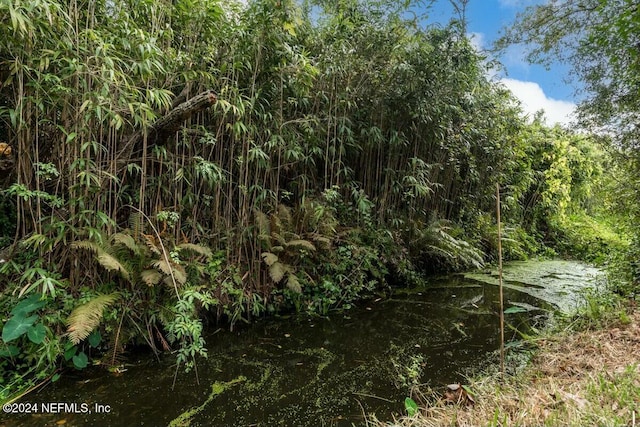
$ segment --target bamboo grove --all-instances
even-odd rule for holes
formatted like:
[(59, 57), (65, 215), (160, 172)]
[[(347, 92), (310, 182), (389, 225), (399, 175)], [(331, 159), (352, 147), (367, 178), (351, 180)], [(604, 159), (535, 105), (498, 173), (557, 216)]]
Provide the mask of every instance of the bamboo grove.
[[(145, 343), (155, 350), (179, 347), (178, 361), (190, 367), (196, 354), (205, 355), (201, 317), (207, 312), (231, 324), (286, 307), (322, 313), (350, 303), (385, 284), (418, 281), (422, 272), (480, 266), (496, 244), (492, 234), (495, 183), (503, 186), (506, 221), (534, 230), (547, 211), (560, 209), (574, 194), (586, 194), (590, 177), (602, 172), (587, 138), (524, 123), (513, 96), (487, 75), (491, 62), (471, 45), (460, 22), (426, 28), (407, 15), (411, 2), (258, 0), (247, 4), (210, 0), (137, 1), (119, 0), (0, 0), (0, 138), (12, 151), (0, 155), (2, 193), (0, 224), (7, 262), (0, 266), (0, 279), (7, 310), (22, 327), (9, 328), (3, 344), (4, 367), (32, 357), (33, 348), (41, 348), (39, 366), (55, 364), (60, 355), (82, 368), (90, 349), (98, 346), (106, 364), (116, 364), (127, 343)], [(592, 167), (578, 181), (575, 165)], [(512, 255), (522, 250), (514, 237)], [(566, 150), (555, 158), (548, 150)]]

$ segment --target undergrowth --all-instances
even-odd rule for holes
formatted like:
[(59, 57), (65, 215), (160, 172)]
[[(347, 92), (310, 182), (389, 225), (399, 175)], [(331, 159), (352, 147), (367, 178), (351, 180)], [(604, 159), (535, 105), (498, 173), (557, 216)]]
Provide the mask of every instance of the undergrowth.
[(418, 409), (410, 411), (410, 415), (398, 418), (392, 422), (383, 422), (370, 415), (367, 425), (406, 427), (465, 426), (582, 426), (586, 425), (623, 426), (632, 425), (640, 410), (640, 368), (636, 356), (640, 350), (640, 316), (633, 303), (611, 292), (586, 295), (586, 304), (580, 311), (569, 317), (557, 319), (555, 323), (536, 336), (526, 338), (526, 348), (508, 352), (506, 360), (506, 377), (502, 377), (496, 364), (487, 365), (486, 370), (469, 378), (463, 390), (472, 397), (452, 401), (446, 389), (413, 389), (412, 401), (418, 402)]

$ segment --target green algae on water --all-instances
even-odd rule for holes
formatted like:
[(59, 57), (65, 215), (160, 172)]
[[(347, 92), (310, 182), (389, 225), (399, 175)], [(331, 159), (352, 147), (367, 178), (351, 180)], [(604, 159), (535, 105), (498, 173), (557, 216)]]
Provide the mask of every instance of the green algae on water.
[(216, 382), (211, 385), (211, 392), (207, 399), (200, 406), (192, 408), (184, 412), (169, 423), (169, 427), (189, 427), (192, 423), (192, 418), (199, 413), (216, 397), (221, 394), (227, 389), (241, 382), (246, 381), (246, 377), (241, 376), (228, 382)]

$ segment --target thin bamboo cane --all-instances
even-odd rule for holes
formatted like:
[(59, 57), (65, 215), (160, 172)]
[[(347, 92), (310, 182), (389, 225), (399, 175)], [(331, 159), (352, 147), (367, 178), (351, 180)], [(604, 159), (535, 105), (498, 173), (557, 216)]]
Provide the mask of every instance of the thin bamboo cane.
[(500, 310), (500, 369), (503, 380), (505, 375), (504, 361), (505, 357), (504, 338), (504, 307), (503, 284), (503, 279), (502, 275), (503, 271), (502, 260), (501, 227), (500, 206), (500, 190), (499, 183), (496, 183), (496, 205), (497, 227), (498, 257), (498, 274), (499, 288)]

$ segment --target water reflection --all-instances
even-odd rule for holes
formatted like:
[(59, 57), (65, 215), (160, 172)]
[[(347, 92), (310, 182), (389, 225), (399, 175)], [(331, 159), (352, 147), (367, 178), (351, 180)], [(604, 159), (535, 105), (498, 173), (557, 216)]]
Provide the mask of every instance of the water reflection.
[[(69, 413), (3, 417), (3, 425), (68, 425), (80, 426), (107, 425), (264, 426), (347, 426), (363, 424), (362, 412), (377, 414), (382, 420), (403, 410), (403, 402), (410, 387), (419, 384), (439, 385), (462, 380), (465, 373), (491, 359), (499, 345), (498, 318), (498, 290), (491, 272), (434, 279), (427, 288), (398, 291), (389, 299), (364, 303), (358, 308), (324, 318), (300, 317), (259, 322), (236, 332), (221, 332), (208, 336), (209, 358), (198, 362), (197, 373), (179, 373), (173, 390), (175, 367), (171, 354), (159, 360), (146, 359), (118, 377), (100, 370), (68, 375), (39, 393), (26, 396), (25, 402), (61, 402), (109, 405), (111, 413)], [(542, 322), (549, 310), (576, 302), (575, 292), (594, 282), (597, 270), (575, 263), (548, 261), (510, 264), (504, 272), (508, 287), (505, 291), (506, 307), (521, 307), (505, 317), (511, 325), (523, 329), (532, 323)], [(508, 329), (506, 340), (518, 340), (518, 332)]]

